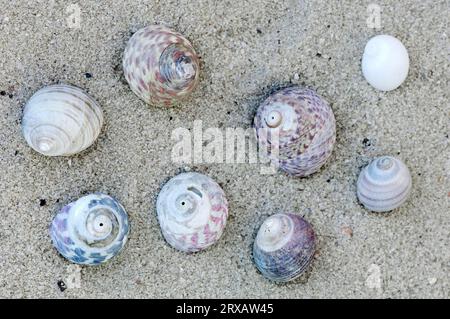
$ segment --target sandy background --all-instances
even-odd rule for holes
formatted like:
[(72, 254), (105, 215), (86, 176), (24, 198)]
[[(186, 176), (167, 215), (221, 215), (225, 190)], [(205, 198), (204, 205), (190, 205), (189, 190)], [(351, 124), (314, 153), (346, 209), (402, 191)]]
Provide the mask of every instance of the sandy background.
[[(449, 1), (297, 1), (253, 0), (243, 1), (79, 1), (82, 22), (79, 29), (70, 29), (67, 24), (66, 1), (0, 1), (0, 297), (225, 297), (291, 297), (295, 298), (352, 297), (449, 297), (450, 244), (449, 59)], [(159, 189), (167, 179), (179, 172), (184, 166), (171, 163), (171, 131), (178, 127), (191, 127), (194, 120), (203, 120), (204, 127), (250, 127), (258, 104), (272, 88), (291, 83), (313, 87), (331, 103), (337, 122), (337, 143), (330, 162), (318, 173), (307, 179), (290, 178), (282, 174), (270, 176), (259, 175), (259, 165), (247, 164), (190, 165), (191, 169), (208, 174), (220, 183), (228, 196), (231, 214), (223, 236), (217, 245), (200, 254), (188, 255), (175, 251), (164, 242), (156, 220), (155, 203)], [(178, 109), (160, 109), (147, 106), (135, 97), (124, 81), (121, 69), (121, 56), (127, 40), (138, 29), (152, 23), (166, 24), (185, 34), (193, 43), (202, 59), (201, 83), (195, 94)], [(66, 281), (76, 270), (53, 249), (47, 230), (52, 217), (65, 204), (92, 191), (103, 191), (119, 199), (129, 213), (132, 228), (128, 245), (119, 256), (103, 266), (81, 268), (81, 287), (61, 291), (57, 281)], [(69, 83), (85, 88), (103, 106), (106, 124), (96, 144), (82, 154), (69, 158), (46, 158), (33, 151), (21, 136), (20, 122), (23, 106), (35, 91), (45, 85), (58, 82)], [(317, 255), (310, 271), (291, 285), (275, 285), (263, 278), (252, 264), (251, 248), (257, 228), (268, 215), (285, 210), (294, 211), (305, 216), (314, 226), (319, 237)], [(370, 214), (357, 203), (355, 185), (360, 169), (374, 157), (383, 154), (395, 155), (404, 160), (411, 170), (414, 185), (411, 198), (403, 207), (389, 214)], [(364, 46), (370, 37), (381, 33), (396, 35), (409, 50), (411, 65), (409, 76), (401, 88), (388, 93), (376, 92), (361, 76), (360, 61)], [(381, 30), (369, 29), (366, 23), (368, 5), (372, 2), (382, 6)]]

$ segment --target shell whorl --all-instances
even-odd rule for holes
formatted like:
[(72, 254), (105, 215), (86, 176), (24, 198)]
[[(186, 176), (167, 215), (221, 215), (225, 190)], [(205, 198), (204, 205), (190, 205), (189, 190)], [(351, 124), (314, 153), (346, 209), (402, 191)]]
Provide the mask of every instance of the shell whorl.
[(224, 193), (220, 186), (213, 180), (207, 176), (197, 173), (184, 173), (174, 177), (168, 182), (164, 186), (158, 196), (157, 203), (157, 214), (163, 236), (170, 245), (179, 250), (187, 252), (194, 252), (202, 250), (215, 243), (222, 235), (228, 215), (228, 204)]
[(282, 213), (273, 215), (266, 219), (258, 231), (253, 248), (253, 253), (255, 264), (259, 271), (266, 277), (271, 280), (278, 282), (285, 282), (290, 281), (298, 277), (307, 269), (313, 258), (315, 251), (315, 235), (311, 225), (301, 217), (295, 214), (287, 213)]
[(125, 50), (123, 61), (123, 69), (127, 80), (133, 92), (148, 104), (162, 106), (170, 106), (175, 104), (180, 100), (187, 96), (194, 90), (198, 83), (199, 77), (199, 60), (193, 47), (189, 41), (179, 33), (171, 30), (164, 26), (152, 25), (137, 31), (130, 40)]
[(66, 206), (56, 215), (51, 225), (50, 230), (51, 237), (56, 248), (64, 257), (75, 263), (93, 265), (102, 263), (108, 260), (117, 254), (123, 247), (127, 240), (129, 229), (128, 216), (125, 210), (120, 203), (108, 195), (98, 193), (85, 196)]
[(259, 107), (254, 121), (260, 149), (276, 164), (283, 170), (289, 174), (301, 177), (307, 176), (319, 170), (330, 156), (336, 139), (335, 130), (336, 132), (335, 119), (333, 113), (327, 102), (312, 90), (298, 87), (291, 87), (279, 91), (268, 97)]
[(403, 204), (408, 198), (412, 185), (411, 175), (408, 169), (404, 163), (398, 159), (388, 156), (384, 156), (375, 159), (361, 171), (357, 183), (357, 195), (360, 202), (369, 210), (377, 212), (385, 212), (393, 210)]
[(28, 144), (35, 150), (43, 155), (52, 156), (66, 156), (75, 154), (84, 150), (93, 144), (100, 133), (103, 122), (103, 116), (101, 108), (95, 100), (80, 89), (76, 87), (68, 85), (52, 85), (41, 89), (34, 94), (27, 103), (24, 109), (22, 121), (22, 128), (23, 134)]

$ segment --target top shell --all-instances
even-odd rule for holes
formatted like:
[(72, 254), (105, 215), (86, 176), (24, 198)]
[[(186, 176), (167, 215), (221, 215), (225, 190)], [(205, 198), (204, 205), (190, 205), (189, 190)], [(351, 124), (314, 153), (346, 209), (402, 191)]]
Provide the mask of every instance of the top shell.
[(198, 83), (199, 75), (199, 60), (193, 47), (189, 41), (179, 33), (171, 30), (166, 27), (157, 25), (152, 25), (137, 31), (130, 39), (124, 53), (123, 62), (123, 69), (127, 80), (133, 92), (148, 104), (159, 106), (171, 106), (177, 103), (181, 99), (187, 96), (194, 90)]
[(23, 134), (27, 142), (33, 149), (42, 154), (49, 156), (68, 156), (82, 151), (89, 147), (96, 139), (100, 133), (103, 122), (102, 110), (96, 101), (82, 90), (76, 87), (68, 85), (52, 85), (41, 89), (33, 95), (27, 103), (24, 109), (22, 121), (22, 128)]
[(157, 213), (162, 233), (169, 244), (179, 250), (186, 252), (194, 252), (202, 250), (212, 245), (219, 239), (223, 232), (228, 215), (228, 204), (224, 193), (221, 187), (213, 180), (209, 177), (198, 173), (184, 173), (176, 176), (165, 184), (158, 196), (157, 203)]
[(255, 263), (257, 267), (264, 276), (271, 280), (279, 282), (285, 282), (293, 280), (302, 274), (309, 266), (313, 258), (315, 251), (315, 234), (311, 225), (301, 217), (295, 214), (289, 213), (279, 213), (271, 216), (264, 221), (257, 234), (253, 248), (253, 254)]
[(279, 91), (267, 98), (259, 107), (254, 121), (260, 149), (270, 158), (275, 165), (279, 165), (281, 169), (292, 175), (302, 177), (307, 176), (319, 170), (330, 156), (335, 142), (335, 119), (332, 110), (326, 101), (313, 90), (299, 87), (290, 87)]
[(408, 198), (412, 185), (411, 176), (409, 170), (403, 162), (391, 156), (384, 156), (375, 159), (366, 167), (360, 173), (357, 183), (357, 195), (361, 203), (369, 210), (377, 212), (386, 212), (396, 208), (403, 204)]
[(105, 194), (95, 193), (83, 197), (67, 205), (55, 216), (50, 227), (50, 233), (54, 246), (63, 256), (72, 262), (79, 264), (90, 265), (97, 265), (107, 261), (119, 253), (123, 248), (128, 238), (129, 228), (128, 216), (122, 205), (115, 199)]

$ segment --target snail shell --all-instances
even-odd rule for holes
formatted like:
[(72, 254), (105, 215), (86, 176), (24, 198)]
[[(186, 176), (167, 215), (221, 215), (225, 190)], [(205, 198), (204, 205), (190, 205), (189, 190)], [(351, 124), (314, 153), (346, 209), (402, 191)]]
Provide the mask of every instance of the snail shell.
[(378, 35), (369, 40), (365, 47), (362, 60), (362, 71), (365, 78), (374, 88), (383, 91), (387, 91), (394, 90), (402, 84), (408, 75), (409, 67), (409, 55), (404, 45), (395, 37), (388, 35)]
[(359, 176), (357, 183), (357, 195), (360, 202), (369, 210), (376, 212), (386, 212), (395, 209), (404, 203), (408, 198), (412, 185), (411, 175), (405, 164), (400, 160), (390, 156), (384, 156), (375, 159), (367, 166), (363, 169)]
[(124, 246), (127, 240), (129, 229), (128, 217), (124, 208), (113, 198), (105, 194), (97, 193), (85, 196), (67, 205), (55, 216), (50, 227), (50, 233), (54, 246), (62, 255), (73, 263), (89, 265), (95, 265), (103, 263), (115, 256)]
[(288, 174), (301, 177), (307, 176), (319, 170), (330, 156), (336, 139), (335, 119), (332, 110), (326, 101), (313, 90), (299, 87), (290, 87), (279, 91), (268, 97), (259, 107), (254, 122), (259, 146), (272, 161)]
[(32, 96), (25, 106), (22, 121), (22, 128), (23, 134), (28, 144), (35, 150), (43, 155), (52, 156), (68, 156), (83, 151), (94, 143), (100, 133), (103, 122), (102, 110), (96, 101), (79, 88), (68, 85), (52, 85), (41, 89)]
[(204, 249), (212, 245), (219, 239), (223, 232), (228, 215), (228, 204), (223, 190), (216, 182), (209, 177), (198, 173), (193, 172), (179, 174), (167, 182), (163, 187), (157, 198), (157, 214), (163, 236), (170, 245), (179, 250), (186, 252), (196, 252)]
[(311, 262), (315, 253), (315, 235), (312, 227), (308, 222), (298, 215), (290, 213), (279, 213), (271, 216), (264, 221), (257, 234), (253, 248), (253, 255), (256, 266), (261, 273), (269, 279), (278, 282), (285, 282), (293, 280), (302, 274), (307, 268)]
[(152, 25), (137, 31), (130, 39), (124, 53), (123, 62), (123, 68), (125, 77), (134, 93), (148, 104), (160, 106), (170, 106), (175, 104), (181, 99), (187, 96), (194, 90), (198, 83), (199, 77), (199, 60), (193, 47), (189, 41), (179, 33), (171, 30), (166, 27), (157, 25)]

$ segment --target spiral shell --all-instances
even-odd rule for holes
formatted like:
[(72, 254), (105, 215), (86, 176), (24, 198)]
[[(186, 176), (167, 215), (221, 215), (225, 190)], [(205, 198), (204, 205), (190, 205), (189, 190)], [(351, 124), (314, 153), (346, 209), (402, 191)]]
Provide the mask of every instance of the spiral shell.
[(311, 262), (315, 253), (315, 235), (312, 227), (308, 222), (298, 215), (290, 213), (280, 213), (271, 216), (264, 221), (257, 234), (253, 248), (253, 255), (256, 266), (261, 273), (267, 278), (273, 281), (280, 282), (285, 282), (293, 280), (302, 274), (307, 268)]
[(163, 236), (170, 245), (179, 250), (186, 252), (196, 252), (204, 249), (212, 245), (219, 239), (223, 232), (228, 215), (228, 204), (224, 193), (221, 187), (213, 180), (209, 177), (198, 173), (183, 173), (176, 176), (166, 183), (159, 194), (157, 200), (157, 214)]
[(393, 210), (403, 204), (407, 199), (412, 187), (412, 182), (410, 172), (404, 163), (398, 159), (390, 156), (384, 156), (375, 159), (367, 166), (363, 169), (359, 176), (357, 183), (357, 195), (360, 202), (369, 210), (376, 212), (385, 212)]
[(50, 227), (50, 234), (55, 247), (62, 255), (73, 263), (89, 265), (95, 265), (103, 263), (115, 256), (124, 246), (127, 240), (129, 229), (128, 216), (121, 204), (111, 197), (100, 193), (85, 196), (65, 206), (55, 217)]
[(336, 132), (334, 114), (326, 101), (310, 89), (298, 87), (290, 87), (279, 91), (268, 97), (259, 107), (254, 122), (260, 150), (267, 155), (273, 163), (289, 174), (301, 177), (307, 176), (319, 170), (330, 156), (336, 139), (335, 130)]
[(134, 93), (148, 104), (160, 106), (171, 106), (190, 94), (194, 90), (198, 83), (199, 77), (199, 60), (195, 51), (190, 42), (179, 33), (171, 30), (164, 26), (152, 25), (137, 31), (131, 38), (125, 50), (123, 61), (123, 68), (125, 77)]
[(68, 156), (83, 151), (94, 143), (100, 133), (103, 122), (103, 115), (100, 107), (95, 100), (80, 89), (76, 87), (68, 85), (52, 85), (41, 89), (32, 96), (25, 106), (22, 121), (22, 128), (23, 134), (28, 144), (35, 150), (43, 155), (52, 156)]

